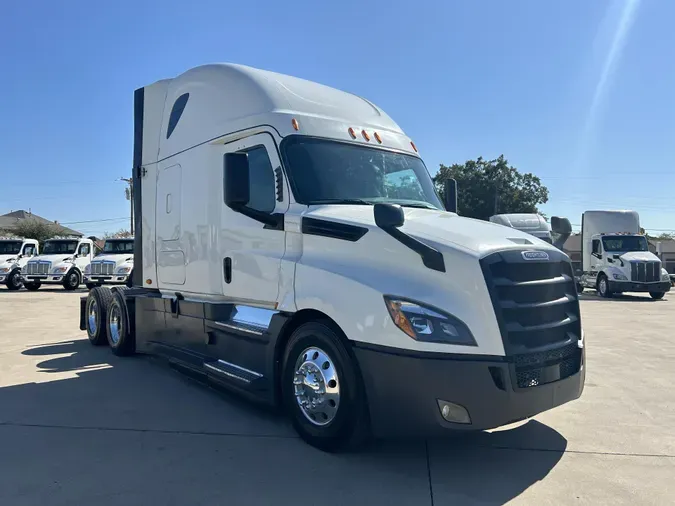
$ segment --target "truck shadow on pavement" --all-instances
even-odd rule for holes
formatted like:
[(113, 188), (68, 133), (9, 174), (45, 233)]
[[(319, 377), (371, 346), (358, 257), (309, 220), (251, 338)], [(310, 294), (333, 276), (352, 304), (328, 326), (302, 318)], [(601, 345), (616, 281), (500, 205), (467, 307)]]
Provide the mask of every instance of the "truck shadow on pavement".
[[(432, 504), (500, 504), (504, 504), (543, 479), (559, 463), (568, 441), (553, 428), (532, 420), (512, 429), (430, 441), (377, 441), (359, 453), (330, 455), (320, 452), (299, 440), (285, 418), (274, 412), (259, 408), (228, 394), (218, 394), (153, 359), (141, 356), (123, 359), (113, 356), (107, 348), (93, 348), (85, 338), (24, 349), (22, 360), (32, 382), (0, 388), (0, 463), (0, 504), (65, 504), (94, 502), (98, 504), (284, 504), (296, 502), (299, 496), (314, 498), (323, 506), (334, 504)], [(26, 361), (27, 357), (45, 357), (35, 367)]]
[(663, 299), (659, 300), (652, 299), (648, 294), (642, 295), (632, 295), (628, 294), (614, 295), (610, 298), (605, 298), (593, 292), (584, 293), (580, 295), (580, 301), (594, 301), (617, 302), (634, 302), (657, 303), (663, 302), (668, 300), (668, 293)]

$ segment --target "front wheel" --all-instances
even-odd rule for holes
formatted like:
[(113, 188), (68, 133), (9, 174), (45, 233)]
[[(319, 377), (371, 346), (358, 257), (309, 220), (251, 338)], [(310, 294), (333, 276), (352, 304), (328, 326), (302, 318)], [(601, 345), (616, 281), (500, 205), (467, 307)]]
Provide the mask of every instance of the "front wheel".
[(649, 292), (650, 295), (652, 299), (658, 300), (662, 299), (665, 295), (665, 292)]
[(36, 291), (41, 287), (41, 283), (37, 282), (27, 282), (23, 284), (25, 288), (30, 291)]
[(597, 290), (600, 295), (605, 298), (610, 298), (612, 294), (609, 288), (609, 283), (607, 277), (603, 274), (601, 274), (598, 279), (597, 284)]
[(7, 287), (10, 291), (16, 291), (20, 289), (22, 285), (20, 274), (18, 270), (13, 271), (15, 272), (10, 273), (5, 283)]
[(324, 322), (311, 322), (302, 325), (294, 331), (288, 342), (284, 355), (281, 380), (284, 407), (300, 437), (310, 445), (327, 452), (337, 452), (354, 448), (363, 443), (369, 435), (365, 392), (358, 368), (355, 360), (339, 335), (339, 330)]
[(76, 270), (72, 270), (65, 275), (63, 282), (63, 286), (65, 290), (71, 291), (75, 290), (79, 287), (80, 283), (80, 278), (79, 274)]

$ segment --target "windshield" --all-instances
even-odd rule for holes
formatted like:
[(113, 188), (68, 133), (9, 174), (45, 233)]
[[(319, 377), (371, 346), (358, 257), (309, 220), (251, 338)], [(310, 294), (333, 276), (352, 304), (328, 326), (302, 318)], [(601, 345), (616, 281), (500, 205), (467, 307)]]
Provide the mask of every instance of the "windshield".
[(75, 241), (55, 240), (51, 240), (46, 242), (44, 247), (43, 254), (74, 254), (78, 243), (79, 242)]
[(103, 249), (103, 253), (108, 253), (112, 254), (121, 253), (133, 253), (134, 240), (124, 240), (126, 241), (118, 240), (114, 241), (105, 241)]
[(297, 201), (305, 205), (324, 203), (346, 203), (365, 204), (384, 202), (407, 206), (437, 209), (444, 209), (439, 199), (427, 170), (421, 159), (414, 156), (340, 142), (294, 136), (283, 142), (282, 149), (291, 184)]
[(614, 236), (612, 237), (603, 237), (602, 239), (604, 250), (607, 252), (616, 252), (639, 251), (648, 251), (648, 244), (646, 238), (643, 236)]
[(22, 241), (0, 241), (0, 254), (5, 255), (9, 254), (14, 255), (19, 253), (21, 249)]

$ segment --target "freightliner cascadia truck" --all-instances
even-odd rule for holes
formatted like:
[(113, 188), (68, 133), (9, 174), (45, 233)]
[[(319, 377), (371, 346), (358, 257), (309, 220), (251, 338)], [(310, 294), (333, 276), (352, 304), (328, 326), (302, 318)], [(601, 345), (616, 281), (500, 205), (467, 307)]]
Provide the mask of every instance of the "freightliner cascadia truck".
[(108, 345), (117, 356), (138, 353), (160, 355), (176, 366), (211, 383), (284, 410), (305, 442), (329, 452), (356, 447), (369, 436), (443, 435), (458, 431), (489, 429), (525, 419), (580, 397), (585, 379), (584, 337), (571, 263), (563, 252), (518, 230), (456, 214), (456, 186), (449, 182), (441, 199), (415, 144), (383, 110), (364, 98), (306, 80), (232, 64), (209, 64), (136, 90), (133, 176), (135, 220), (134, 275), (132, 287), (95, 287), (81, 301), (80, 327), (94, 344)]

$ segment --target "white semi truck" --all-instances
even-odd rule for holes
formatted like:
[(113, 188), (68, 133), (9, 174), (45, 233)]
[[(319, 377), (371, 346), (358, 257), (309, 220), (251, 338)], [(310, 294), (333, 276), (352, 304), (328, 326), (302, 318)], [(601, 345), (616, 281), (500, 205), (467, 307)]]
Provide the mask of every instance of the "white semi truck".
[(83, 271), (92, 260), (94, 245), (92, 239), (76, 237), (56, 237), (44, 242), (42, 253), (28, 261), (22, 273), (23, 284), (26, 289), (32, 291), (38, 290), (44, 284), (61, 285), (67, 290), (76, 290), (83, 281)]
[(22, 285), (21, 270), (31, 258), (39, 254), (39, 244), (37, 240), (33, 239), (17, 238), (8, 237), (6, 238), (0, 238), (0, 283), (3, 283), (10, 290), (15, 291), (20, 289)]
[(584, 287), (595, 289), (601, 296), (606, 297), (625, 292), (648, 292), (653, 299), (661, 299), (671, 288), (670, 278), (658, 257), (649, 251), (647, 238), (640, 234), (640, 224), (638, 212), (619, 209), (618, 211), (585, 211), (582, 216), (582, 254), (583, 274), (580, 281)]
[(132, 275), (133, 271), (134, 249), (134, 237), (128, 238), (110, 238), (105, 240), (102, 251), (94, 257), (90, 264), (85, 267), (84, 272), (84, 283), (88, 289), (105, 284), (131, 286)]
[(204, 65), (135, 91), (134, 182), (135, 239), (133, 287), (94, 287), (81, 301), (80, 326), (94, 345), (107, 344), (116, 355), (144, 353), (161, 355), (180, 368), (257, 401), (283, 408), (304, 441), (329, 452), (355, 446), (368, 435), (446, 434), (459, 430), (483, 430), (521, 420), (580, 397), (585, 379), (584, 337), (570, 259), (556, 248), (519, 231), (457, 215), (454, 180), (446, 187), (444, 206), (414, 143), (382, 109), (361, 97), (297, 78), (233, 64)]

